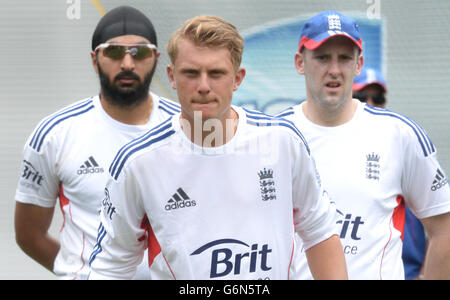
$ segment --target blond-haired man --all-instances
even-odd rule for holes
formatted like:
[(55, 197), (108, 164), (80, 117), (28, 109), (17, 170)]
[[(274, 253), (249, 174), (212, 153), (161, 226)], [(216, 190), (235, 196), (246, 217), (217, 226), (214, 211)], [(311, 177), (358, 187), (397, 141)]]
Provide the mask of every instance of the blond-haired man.
[(343, 279), (347, 277), (343, 251), (335, 231), (336, 212), (321, 188), (309, 150), (300, 133), (290, 122), (231, 105), (232, 95), (244, 78), (246, 72), (240, 65), (244, 41), (233, 25), (218, 17), (202, 16), (189, 20), (171, 38), (168, 45), (171, 64), (167, 69), (172, 87), (177, 90), (182, 111), (147, 134), (123, 147), (112, 164), (101, 216), (102, 223), (96, 248), (91, 257), (93, 279), (112, 278), (130, 279), (142, 257), (144, 248), (148, 246), (152, 277), (156, 279), (289, 279), (290, 275), (295, 231), (302, 237), (315, 279)]

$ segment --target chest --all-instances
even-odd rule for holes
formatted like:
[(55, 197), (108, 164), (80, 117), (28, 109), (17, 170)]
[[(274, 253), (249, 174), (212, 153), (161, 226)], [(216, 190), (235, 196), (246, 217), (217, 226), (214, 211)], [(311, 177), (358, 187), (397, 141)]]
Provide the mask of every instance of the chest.
[(62, 185), (66, 196), (75, 204), (97, 208), (98, 205), (92, 205), (93, 202), (97, 203), (102, 198), (104, 189), (109, 175), (109, 168), (112, 161), (119, 149), (125, 144), (135, 137), (139, 136), (139, 132), (130, 133), (112, 129), (95, 123), (88, 126), (73, 126), (64, 137), (61, 143), (55, 162), (55, 169)]
[(402, 193), (401, 182), (404, 162), (401, 153), (401, 146), (394, 136), (380, 132), (372, 133), (362, 130), (347, 134), (339, 134), (324, 136), (311, 136), (309, 142), (324, 187), (340, 207), (351, 207), (359, 211), (364, 211), (368, 213), (372, 210), (389, 210), (395, 203), (396, 196)]
[[(156, 176), (138, 176), (150, 179), (140, 185), (144, 187), (141, 193), (143, 203), (149, 219), (152, 224), (159, 224), (160, 228), (153, 228), (169, 236), (177, 236), (181, 239), (190, 238), (200, 240), (204, 238), (206, 242), (219, 238), (224, 238), (231, 232), (236, 233), (236, 238), (243, 240), (264, 240), (261, 236), (261, 229), (271, 226), (271, 228), (292, 228), (292, 179), (289, 164), (270, 164), (260, 160), (259, 155), (242, 154), (207, 157), (195, 155), (167, 155), (162, 152), (153, 156), (153, 160), (145, 167), (142, 163), (138, 172), (148, 173), (150, 168), (157, 168)], [(204, 236), (196, 237), (198, 232), (203, 232)], [(248, 234), (254, 232), (254, 236)]]

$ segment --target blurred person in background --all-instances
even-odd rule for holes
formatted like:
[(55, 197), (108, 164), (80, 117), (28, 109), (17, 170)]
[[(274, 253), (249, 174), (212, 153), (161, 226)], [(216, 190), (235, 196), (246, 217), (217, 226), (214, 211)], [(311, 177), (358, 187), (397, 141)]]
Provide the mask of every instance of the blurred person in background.
[(370, 68), (363, 68), (360, 75), (354, 78), (353, 89), (353, 97), (361, 101), (366, 103), (371, 106), (376, 107), (385, 108), (387, 103), (386, 98), (387, 89), (385, 80), (381, 73), (377, 70)]

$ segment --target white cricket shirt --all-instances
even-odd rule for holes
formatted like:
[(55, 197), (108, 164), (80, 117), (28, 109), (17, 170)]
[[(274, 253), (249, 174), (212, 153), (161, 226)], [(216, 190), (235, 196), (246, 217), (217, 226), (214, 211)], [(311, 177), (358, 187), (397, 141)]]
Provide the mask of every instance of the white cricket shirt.
[(116, 152), (126, 143), (142, 134), (180, 110), (179, 105), (152, 93), (153, 109), (148, 123), (141, 126), (123, 124), (111, 118), (103, 109), (98, 96), (82, 100), (55, 113), (42, 120), (30, 136), (24, 147), (22, 168), (15, 197), (17, 201), (45, 207), (55, 207), (58, 199), (63, 216), (63, 223), (59, 236), (61, 247), (54, 264), (54, 273), (62, 279), (86, 279), (89, 272), (88, 260), (96, 241), (99, 218), (100, 205), (108, 176), (108, 169)]
[[(324, 186), (338, 210), (341, 242), (346, 256), (349, 279), (404, 279), (403, 263), (401, 259), (405, 209), (405, 202), (419, 219), (450, 212), (450, 193), (447, 179), (436, 157), (436, 150), (424, 130), (413, 121), (402, 115), (383, 109), (375, 108), (358, 102), (358, 108), (351, 121), (340, 126), (332, 127), (319, 126), (309, 121), (303, 113), (301, 104), (286, 110), (279, 115), (294, 122), (304, 135), (310, 147)], [(305, 256), (301, 254), (294, 265), (296, 269), (296, 278), (311, 279)]]
[(309, 150), (300, 133), (290, 122), (232, 106), (239, 115), (239, 123), (234, 137), (222, 147), (202, 148), (192, 143), (180, 128), (180, 115), (175, 115), (142, 137), (128, 144), (119, 151), (110, 168), (111, 175), (103, 202), (98, 242), (91, 257), (91, 279), (119, 278), (130, 279), (142, 258), (144, 250), (147, 246), (153, 279), (289, 279), (294, 245), (294, 231), (298, 232), (308, 248), (336, 234), (336, 210), (320, 187), (314, 163), (309, 154)]

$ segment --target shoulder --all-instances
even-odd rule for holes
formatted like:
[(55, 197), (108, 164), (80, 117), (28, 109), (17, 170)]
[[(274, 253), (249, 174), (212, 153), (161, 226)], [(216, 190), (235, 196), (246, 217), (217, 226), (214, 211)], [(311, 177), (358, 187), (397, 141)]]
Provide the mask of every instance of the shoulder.
[(151, 94), (158, 100), (156, 101), (158, 110), (169, 116), (171, 116), (180, 112), (181, 112), (181, 108), (180, 104), (172, 100), (159, 96), (155, 94)]
[(413, 120), (404, 115), (385, 109), (372, 107), (368, 105), (364, 105), (364, 113), (380, 128), (384, 128), (390, 132), (398, 134), (398, 138), (407, 139), (418, 146), (426, 157), (436, 152), (436, 150), (433, 144), (423, 128)]
[(243, 108), (246, 114), (247, 124), (258, 127), (268, 128), (282, 132), (284, 132), (296, 140), (300, 140), (305, 146), (309, 154), (310, 150), (305, 138), (298, 128), (294, 124), (293, 122), (285, 118), (278, 116), (280, 115), (274, 116), (268, 115), (258, 111)]
[(276, 115), (276, 117), (289, 119), (290, 118), (295, 114), (295, 111), (294, 106), (292, 106), (290, 107), (285, 109)]
[(28, 146), (35, 150), (35, 151), (40, 152), (45, 141), (53, 134), (59, 129), (71, 122), (84, 116), (94, 108), (93, 97), (81, 100), (60, 110), (55, 113), (48, 116), (41, 121), (35, 129), (32, 134), (28, 142)]
[(141, 154), (151, 150), (167, 140), (171, 136), (175, 133), (172, 123), (172, 117), (170, 117), (141, 136), (132, 140), (123, 146), (117, 153), (110, 166), (109, 170), (110, 176), (117, 180), (120, 174), (126, 165)]

